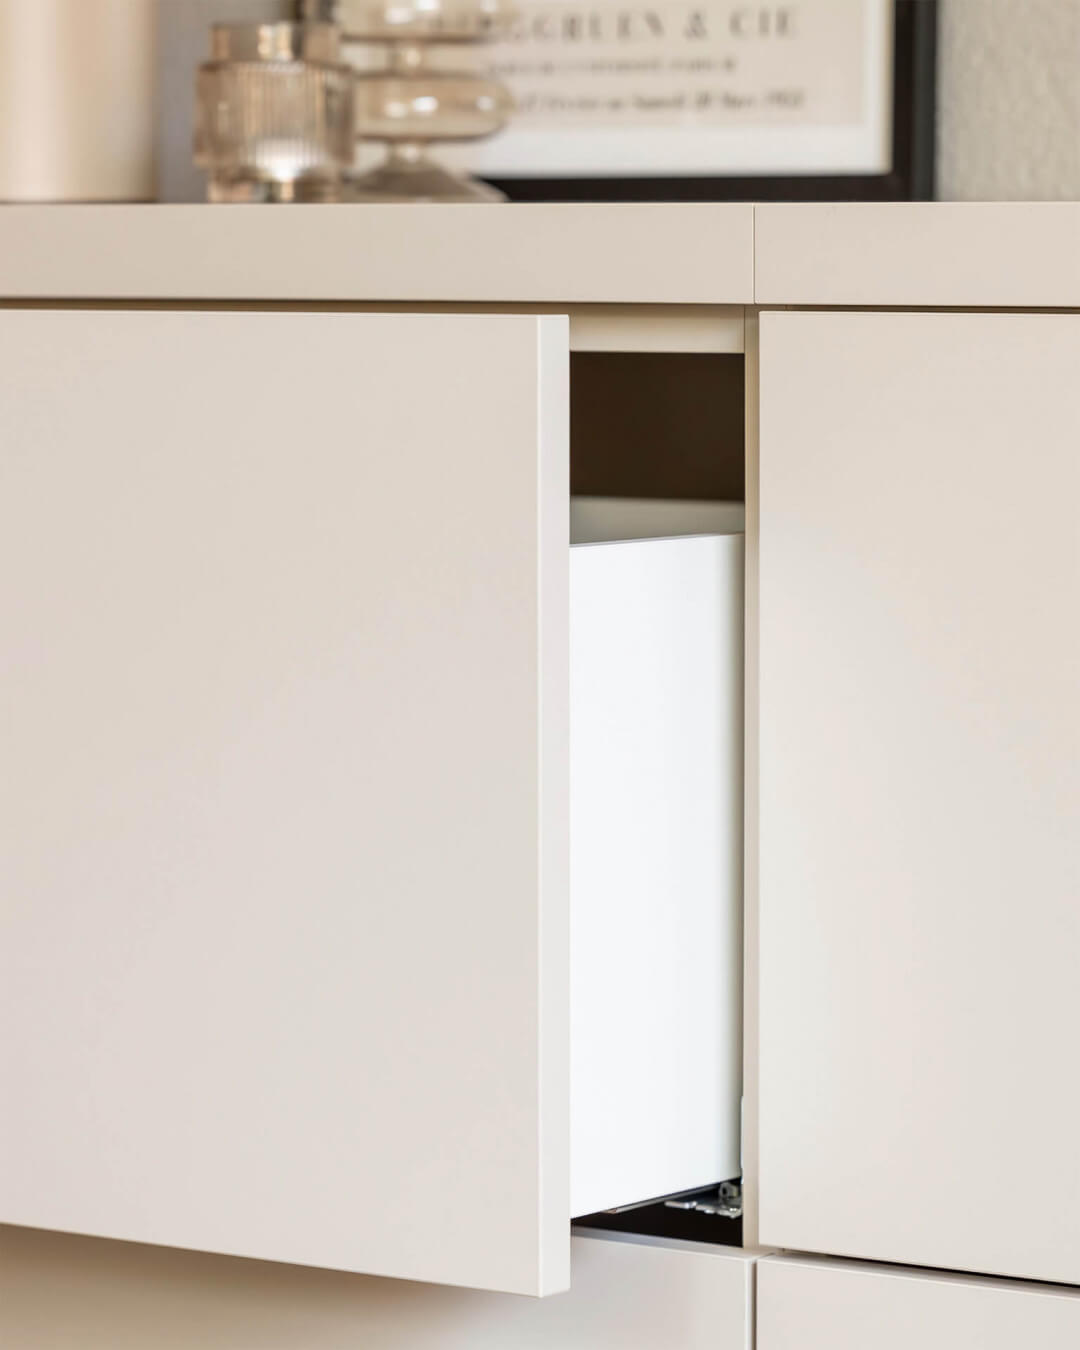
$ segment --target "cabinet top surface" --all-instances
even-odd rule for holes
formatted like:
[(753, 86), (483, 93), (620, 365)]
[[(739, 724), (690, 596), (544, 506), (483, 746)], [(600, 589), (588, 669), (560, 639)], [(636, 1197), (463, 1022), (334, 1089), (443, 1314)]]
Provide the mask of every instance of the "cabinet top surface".
[(1080, 203), (865, 203), (849, 204), (760, 205), (755, 210), (755, 298), (758, 305), (1074, 308), (1080, 306)]
[(292, 206), (284, 209), (198, 205), (17, 207), (0, 210), (0, 297), (469, 303), (744, 304), (753, 301), (753, 207), (739, 204), (617, 206), (619, 205)]
[(232, 301), (525, 304), (772, 305), (1080, 308), (1080, 203), (654, 204), (477, 206), (296, 206), (276, 210), (202, 205), (26, 206), (0, 207), (0, 300)]

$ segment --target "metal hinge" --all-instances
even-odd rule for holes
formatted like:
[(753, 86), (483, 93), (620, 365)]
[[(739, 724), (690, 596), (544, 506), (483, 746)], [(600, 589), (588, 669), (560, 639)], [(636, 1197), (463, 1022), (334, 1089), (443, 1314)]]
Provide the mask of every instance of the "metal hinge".
[(724, 1182), (716, 1190), (665, 1200), (665, 1208), (696, 1212), (726, 1219), (740, 1219), (743, 1213), (742, 1186), (737, 1182)]

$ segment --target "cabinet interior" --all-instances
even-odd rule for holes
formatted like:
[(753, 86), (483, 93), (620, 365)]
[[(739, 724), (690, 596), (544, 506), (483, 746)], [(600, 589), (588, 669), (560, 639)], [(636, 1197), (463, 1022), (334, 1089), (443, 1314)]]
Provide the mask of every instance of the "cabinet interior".
[(571, 357), (571, 494), (575, 496), (706, 502), (745, 502), (744, 356), (724, 354), (616, 353), (575, 352)]
[[(661, 537), (666, 535), (741, 531), (745, 494), (745, 363), (743, 355), (575, 352), (571, 358), (571, 452), (572, 534), (576, 544), (604, 539)], [(578, 1218), (576, 1224), (581, 1227), (742, 1247), (742, 1219), (671, 1205), (665, 1197), (632, 1207)], [(716, 1187), (700, 1193), (707, 1202), (715, 1197)], [(736, 1178), (716, 1177), (716, 1185)]]

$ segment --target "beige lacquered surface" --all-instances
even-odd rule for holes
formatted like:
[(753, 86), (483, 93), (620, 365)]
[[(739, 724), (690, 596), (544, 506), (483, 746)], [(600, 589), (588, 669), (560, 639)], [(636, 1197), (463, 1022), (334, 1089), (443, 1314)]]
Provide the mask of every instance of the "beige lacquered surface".
[(567, 1295), (541, 1300), (308, 1270), (0, 1227), (0, 1344), (27, 1350), (281, 1350), (601, 1350), (752, 1350), (751, 1295), (755, 1254), (697, 1244), (612, 1240), (603, 1234), (572, 1239), (573, 1288)]
[(756, 302), (764, 305), (1080, 308), (1080, 203), (845, 203), (841, 204), (763, 204), (756, 207)]
[(567, 849), (567, 325), (564, 319), (33, 311), (0, 314), (0, 763), (0, 1082), (0, 1217), (11, 1223), (484, 1288), (546, 1293), (568, 1284)]
[[(1074, 1067), (1080, 1008), (1080, 536), (1075, 519), (1080, 490), (1080, 316), (776, 313), (761, 316), (760, 497), (760, 1240), (795, 1249), (1080, 1284), (1080, 1087)], [(1018, 1176), (1004, 1216), (995, 1176)]]
[(1017, 1350), (1018, 1346), (1041, 1350), (1074, 1350), (1080, 1342), (1080, 1290), (852, 1263), (775, 1257), (762, 1261), (757, 1268), (757, 1350), (917, 1350)]
[(499, 207), (458, 205), (292, 206), (287, 209), (253, 209), (247, 206), (162, 205), (134, 208), (76, 207), (0, 210), (0, 298), (282, 299), (453, 302), (520, 302), (742, 305), (754, 301), (753, 208), (750, 204), (512, 205)]

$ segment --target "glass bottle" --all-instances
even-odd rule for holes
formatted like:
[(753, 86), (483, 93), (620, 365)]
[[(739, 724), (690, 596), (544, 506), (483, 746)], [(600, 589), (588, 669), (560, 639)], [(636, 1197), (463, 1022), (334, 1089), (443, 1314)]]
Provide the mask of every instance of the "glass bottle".
[(208, 199), (212, 202), (324, 202), (341, 200), (343, 174), (354, 158), (354, 79), (352, 70), (340, 61), (340, 32), (334, 25), (317, 23), (223, 24), (212, 27), (212, 56), (198, 71), (195, 162), (208, 172)]
[(386, 160), (369, 172), (351, 180), (348, 192), (350, 200), (459, 202), (501, 201), (501, 194), (465, 175), (451, 172), (430, 156), (432, 144), (487, 138), (501, 129), (510, 117), (514, 103), (507, 87), (477, 70), (468, 50), (500, 36), (514, 16), (508, 0), (303, 0), (307, 16), (337, 21), (349, 48), (367, 47), (370, 62), (357, 61), (357, 133), (361, 141), (382, 142), (386, 147)]

